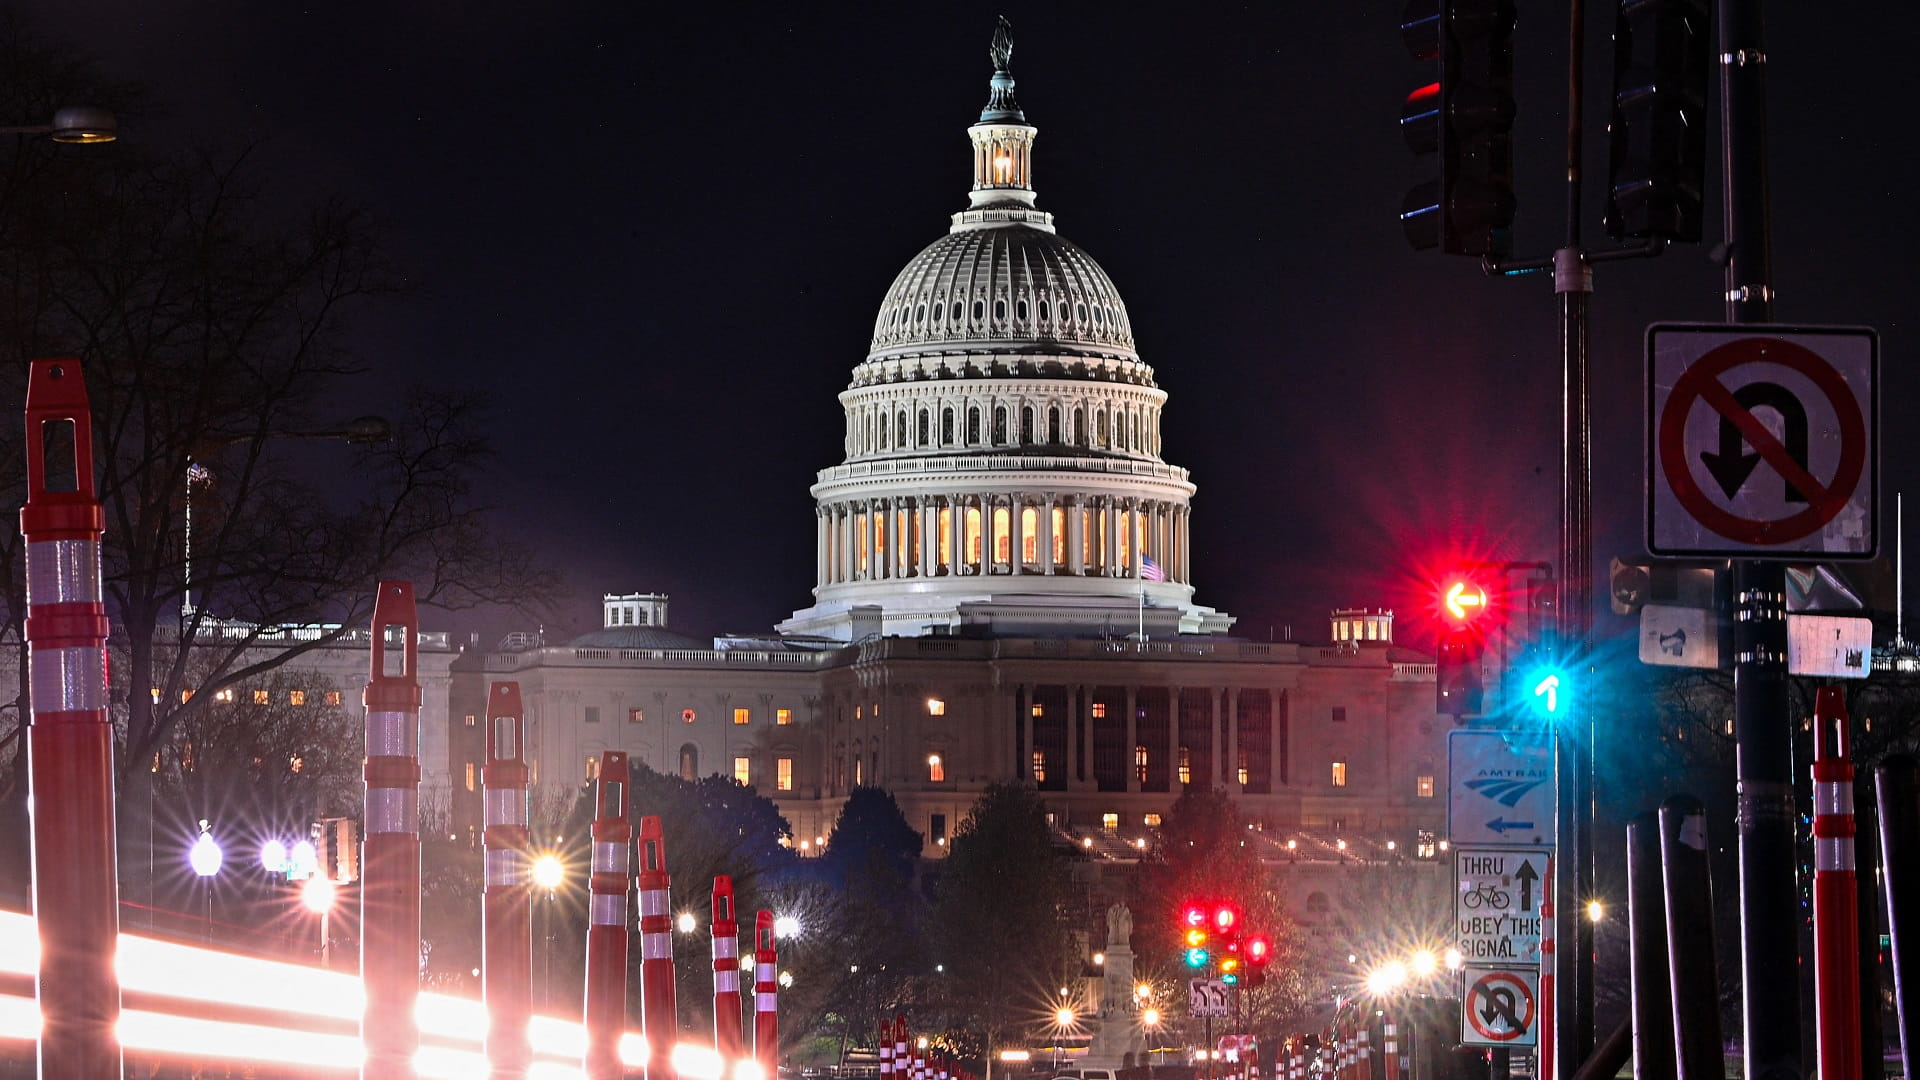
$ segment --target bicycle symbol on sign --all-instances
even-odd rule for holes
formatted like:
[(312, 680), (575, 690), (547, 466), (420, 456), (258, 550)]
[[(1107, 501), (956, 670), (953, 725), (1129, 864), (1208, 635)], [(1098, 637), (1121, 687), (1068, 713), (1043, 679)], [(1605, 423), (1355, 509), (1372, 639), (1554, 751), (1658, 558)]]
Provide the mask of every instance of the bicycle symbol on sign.
[(1496, 911), (1504, 910), (1509, 906), (1511, 899), (1506, 892), (1490, 882), (1482, 881), (1464, 894), (1463, 902), (1466, 909), (1475, 910), (1483, 907)]

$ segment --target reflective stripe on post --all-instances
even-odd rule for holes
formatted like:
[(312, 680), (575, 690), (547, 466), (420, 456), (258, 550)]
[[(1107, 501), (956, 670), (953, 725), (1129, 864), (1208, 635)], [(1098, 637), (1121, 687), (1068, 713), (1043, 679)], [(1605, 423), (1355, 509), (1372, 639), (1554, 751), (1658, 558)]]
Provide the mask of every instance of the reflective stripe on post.
[(100, 545), (105, 519), (96, 497), (89, 404), (81, 364), (74, 359), (37, 359), (30, 364), (25, 406), (25, 444), (28, 490), (19, 520), (26, 551), (26, 638), (31, 708), (26, 735), (33, 883), (40, 956), (36, 987), (41, 1022), (38, 1052), (41, 1077), (118, 1077), (124, 1065), (116, 1032), (122, 997), (113, 963), (119, 934), (112, 724), (107, 713), (106, 640), (109, 626), (101, 598)]
[[(366, 756), (361, 904), (362, 937), (361, 962), (367, 1003), (361, 1026), (367, 1054), (361, 1076), (376, 1080), (406, 1074), (420, 1045), (416, 1011), (420, 970), (420, 845), (418, 831), (418, 736), (421, 696), (417, 675), (418, 616), (412, 584), (404, 581), (382, 581), (377, 585), (370, 645), (370, 678), (364, 692)], [(389, 647), (398, 645), (399, 669), (390, 671)]]
[(1816, 1057), (1821, 1080), (1860, 1080), (1862, 1065), (1860, 1036), (1858, 890), (1855, 868), (1854, 770), (1848, 755), (1848, 717), (1840, 687), (1822, 687), (1818, 690), (1814, 718), (1814, 815), (1812, 825), (1815, 861), (1813, 889), (1816, 1003)]
[(744, 1053), (743, 1010), (740, 988), (739, 930), (730, 875), (718, 875), (713, 882), (711, 896), (711, 938), (713, 974), (714, 1047), (724, 1059), (731, 1061), (740, 1058)]

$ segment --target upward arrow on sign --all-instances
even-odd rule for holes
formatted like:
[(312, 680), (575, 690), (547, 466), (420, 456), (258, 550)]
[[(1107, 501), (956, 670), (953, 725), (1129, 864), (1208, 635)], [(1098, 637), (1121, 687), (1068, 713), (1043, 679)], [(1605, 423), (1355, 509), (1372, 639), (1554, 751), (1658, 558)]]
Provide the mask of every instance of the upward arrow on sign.
[(1520, 884), (1520, 912), (1526, 912), (1533, 910), (1533, 885), (1538, 879), (1538, 874), (1533, 868), (1530, 862), (1522, 861), (1520, 868), (1515, 874), (1516, 879)]

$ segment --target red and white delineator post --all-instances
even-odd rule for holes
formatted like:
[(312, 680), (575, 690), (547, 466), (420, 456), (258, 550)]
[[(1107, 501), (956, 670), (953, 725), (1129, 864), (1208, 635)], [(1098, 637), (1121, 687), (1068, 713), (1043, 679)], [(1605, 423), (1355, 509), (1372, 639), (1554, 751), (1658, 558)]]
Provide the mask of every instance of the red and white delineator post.
[(597, 785), (596, 814), (591, 826), (592, 854), (591, 859), (589, 925), (585, 948), (585, 1025), (587, 1041), (583, 1064), (587, 1080), (620, 1080), (624, 1073), (618, 1045), (627, 1019), (627, 966), (629, 935), (626, 922), (631, 901), (633, 832), (628, 816), (629, 774), (627, 753), (609, 750), (601, 754)]
[(777, 956), (774, 914), (768, 910), (759, 910), (756, 915), (754, 937), (755, 984), (754, 989), (754, 1055), (762, 1065), (768, 1080), (775, 1080), (779, 1060)]
[(1859, 1080), (1862, 1074), (1861, 1012), (1859, 967), (1858, 886), (1855, 857), (1854, 768), (1849, 758), (1848, 717), (1841, 687), (1818, 688), (1814, 719), (1813, 805), (1814, 878), (1812, 887), (1816, 992), (1816, 1059), (1820, 1080)]
[(744, 1056), (743, 1011), (740, 984), (739, 930), (730, 875), (719, 875), (714, 878), (711, 894), (711, 941), (713, 976), (714, 1049), (728, 1062)]
[(641, 819), (638, 846), (639, 929), (641, 936), (641, 971), (643, 1006), (643, 1030), (648, 1043), (647, 1080), (669, 1080), (675, 1075), (670, 1062), (670, 1051), (678, 1040), (671, 919), (670, 883), (661, 822), (656, 814)]
[[(420, 1037), (415, 1012), (419, 990), (420, 950), (420, 843), (418, 831), (418, 738), (421, 692), (417, 677), (418, 615), (411, 582), (382, 580), (378, 586), (372, 623), (370, 678), (365, 690), (365, 751), (364, 854), (361, 886), (362, 932), (361, 962), (366, 1001), (362, 1032), (367, 1054), (361, 1075), (369, 1080), (394, 1080), (412, 1076)], [(396, 634), (400, 648), (400, 671), (387, 671), (388, 633)]]
[(908, 1054), (909, 1034), (906, 1019), (903, 1014), (896, 1014), (893, 1031), (894, 1043), (894, 1056), (896, 1080), (905, 1072), (909, 1078), (913, 1078), (912, 1060)]
[(37, 359), (30, 364), (25, 411), (28, 493), (19, 518), (26, 549), (27, 642), (32, 713), (27, 732), (33, 895), (41, 951), (36, 990), (42, 1021), (38, 1050), (40, 1077), (47, 1079), (120, 1077), (123, 1062), (116, 1031), (122, 1000), (115, 967), (118, 921), (113, 736), (109, 715), (105, 647), (109, 627), (102, 598), (100, 553), (105, 518), (95, 492), (89, 405), (81, 365), (76, 359)]
[(524, 758), (524, 715), (518, 682), (491, 682), (487, 699), (486, 760), (482, 770), (484, 813), (483, 995), (490, 1019), (485, 1044), (493, 1080), (521, 1080), (532, 1063), (528, 1027), (532, 1014), (531, 975), (532, 891), (528, 853), (530, 840), (528, 795), (529, 771)]
[(1382, 1016), (1383, 1036), (1384, 1074), (1385, 1080), (1398, 1080), (1400, 1063), (1399, 1044), (1394, 1013), (1389, 1011)]
[(894, 1063), (893, 1050), (892, 1021), (882, 1018), (877, 1036), (879, 1064), (879, 1080), (893, 1080)]

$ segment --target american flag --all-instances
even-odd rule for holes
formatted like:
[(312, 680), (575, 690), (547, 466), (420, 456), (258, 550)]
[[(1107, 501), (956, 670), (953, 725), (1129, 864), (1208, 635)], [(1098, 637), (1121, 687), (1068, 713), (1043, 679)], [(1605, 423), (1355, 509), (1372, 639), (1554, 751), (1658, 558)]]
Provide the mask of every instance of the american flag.
[(1167, 579), (1164, 568), (1149, 557), (1143, 556), (1140, 575), (1143, 580), (1148, 581), (1163, 582)]

